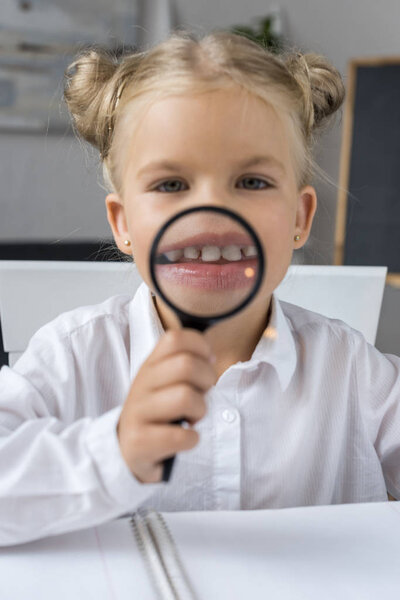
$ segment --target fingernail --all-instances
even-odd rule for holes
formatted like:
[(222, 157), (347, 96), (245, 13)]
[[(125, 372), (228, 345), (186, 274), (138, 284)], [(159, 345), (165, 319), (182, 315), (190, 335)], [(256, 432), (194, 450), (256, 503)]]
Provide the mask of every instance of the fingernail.
[(211, 354), (210, 357), (211, 364), (212, 363), (214, 364), (215, 363), (217, 359), (215, 355), (216, 354)]

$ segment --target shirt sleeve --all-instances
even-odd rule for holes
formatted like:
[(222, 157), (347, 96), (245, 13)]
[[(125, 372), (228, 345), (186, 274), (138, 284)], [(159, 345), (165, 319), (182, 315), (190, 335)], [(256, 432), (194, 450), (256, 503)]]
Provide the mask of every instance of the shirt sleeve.
[(74, 360), (67, 336), (60, 335), (51, 323), (39, 330), (32, 338), (26, 351), (12, 368), (5, 366), (0, 370), (0, 546), (11, 545), (96, 525), (132, 511), (166, 482), (142, 483), (133, 476), (120, 451), (116, 429), (122, 406), (117, 406), (96, 417), (85, 416), (74, 420), (78, 404), (84, 402), (79, 393), (80, 387), (75, 379)]
[(357, 333), (355, 338), (356, 374), (361, 410), (367, 426), (371, 440), (374, 446), (380, 461), (386, 485), (387, 491), (395, 498), (400, 500), (400, 357), (395, 355), (382, 353), (376, 348), (367, 342), (363, 336)]

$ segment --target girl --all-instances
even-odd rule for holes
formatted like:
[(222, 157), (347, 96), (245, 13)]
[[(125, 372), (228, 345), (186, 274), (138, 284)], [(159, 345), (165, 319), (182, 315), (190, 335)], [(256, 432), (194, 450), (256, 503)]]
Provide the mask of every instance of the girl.
[[(86, 51), (69, 68), (65, 96), (78, 133), (100, 151), (109, 192), (106, 198), (107, 215), (118, 249), (133, 258), (144, 281), (133, 298), (123, 295), (65, 313), (39, 330), (13, 369), (6, 366), (0, 371), (0, 544), (7, 545), (99, 524), (147, 505), (162, 511), (258, 509), (387, 500), (387, 492), (400, 499), (400, 358), (382, 354), (347, 324), (278, 300), (274, 293), (291, 263), (293, 250), (302, 247), (309, 236), (317, 201), (311, 178), (316, 167), (311, 156), (315, 135), (342, 104), (345, 91), (338, 71), (322, 56), (289, 52), (277, 56), (242, 36), (216, 31), (200, 39), (182, 30), (148, 51), (126, 56), (118, 63), (101, 51)], [(152, 239), (163, 222), (182, 209), (205, 204), (224, 206), (241, 214), (257, 230), (268, 258), (268, 273), (255, 299), (241, 312), (202, 333), (178, 327), (174, 313), (153, 293), (147, 262)], [(164, 458), (178, 454), (170, 482), (160, 482)], [(181, 417), (188, 426), (170, 424)]]

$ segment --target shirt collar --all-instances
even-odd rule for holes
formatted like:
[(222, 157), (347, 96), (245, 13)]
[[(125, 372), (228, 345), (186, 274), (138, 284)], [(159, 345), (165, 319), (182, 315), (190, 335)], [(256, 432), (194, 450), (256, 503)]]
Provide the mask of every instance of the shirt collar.
[(142, 282), (136, 292), (130, 304), (129, 311), (130, 337), (130, 377), (132, 382), (135, 377), (142, 364), (153, 350), (159, 339), (165, 333), (157, 311), (153, 301), (153, 293), (144, 281)]
[[(291, 330), (290, 323), (284, 313), (280, 302), (276, 296), (272, 294), (271, 314), (268, 326), (263, 333), (249, 361), (239, 362), (232, 368), (247, 369), (262, 363), (270, 364), (276, 370), (283, 392), (287, 389), (296, 368), (297, 357), (295, 344)], [(129, 311), (130, 333), (130, 377), (132, 382), (143, 363), (154, 348), (160, 338), (165, 333), (153, 300), (153, 293), (144, 281), (142, 282), (130, 303)]]
[[(281, 303), (273, 292), (271, 302), (272, 302), (270, 319), (267, 327), (260, 338), (258, 343), (249, 362), (264, 363), (270, 364), (276, 371), (282, 390), (285, 391), (289, 385), (296, 368), (297, 362), (297, 355), (295, 343), (291, 329), (291, 323), (285, 315)], [(249, 363), (242, 363), (245, 365)]]

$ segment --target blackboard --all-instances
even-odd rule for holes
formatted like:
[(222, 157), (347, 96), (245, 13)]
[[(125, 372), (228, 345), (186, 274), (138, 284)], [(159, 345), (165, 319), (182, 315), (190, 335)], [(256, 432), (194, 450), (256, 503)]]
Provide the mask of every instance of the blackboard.
[(400, 56), (352, 60), (349, 64), (347, 83), (347, 96), (344, 119), (340, 171), (340, 179), (335, 241), (335, 264), (352, 265), (388, 266), (387, 283), (400, 287)]

